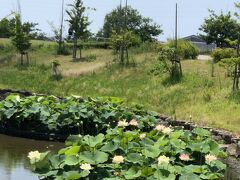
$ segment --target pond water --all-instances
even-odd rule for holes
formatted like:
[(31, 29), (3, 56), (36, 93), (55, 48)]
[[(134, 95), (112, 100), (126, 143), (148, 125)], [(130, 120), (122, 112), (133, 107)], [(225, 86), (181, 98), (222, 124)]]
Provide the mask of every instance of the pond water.
[[(31, 173), (29, 164), (27, 156), (28, 156), (28, 152), (38, 150), (41, 152), (49, 150), (58, 150), (63, 147), (65, 147), (63, 143), (43, 141), (39, 141), (35, 140), (20, 138), (3, 135), (0, 134), (0, 180), (16, 180), (20, 179), (25, 180), (38, 180), (38, 177)], [(231, 163), (231, 168), (229, 168), (224, 179), (225, 180), (240, 180), (240, 162), (238, 162), (234, 159), (228, 159), (230, 165)]]
[(20, 179), (25, 180), (39, 180), (36, 176), (31, 173), (30, 168), (30, 167), (27, 156), (28, 156), (28, 152), (37, 150), (42, 151), (53, 150), (57, 150), (63, 147), (63, 143), (54, 142), (40, 141), (21, 138), (12, 137), (3, 135), (0, 134), (0, 180), (16, 180)]

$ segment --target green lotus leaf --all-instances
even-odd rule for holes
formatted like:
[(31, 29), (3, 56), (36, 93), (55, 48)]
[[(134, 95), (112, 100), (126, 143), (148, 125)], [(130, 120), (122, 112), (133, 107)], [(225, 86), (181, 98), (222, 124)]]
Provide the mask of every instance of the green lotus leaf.
[(158, 147), (154, 146), (148, 146), (146, 147), (142, 150), (142, 154), (146, 156), (147, 157), (154, 158), (158, 157), (160, 153), (160, 149)]
[(169, 180), (175, 180), (176, 179), (176, 175), (175, 174), (171, 174), (167, 169), (157, 169), (154, 174), (154, 177), (160, 180), (160, 179)]
[(136, 142), (130, 142), (128, 143), (128, 147), (129, 151), (131, 149), (139, 149), (140, 147), (140, 145)]
[(63, 163), (64, 159), (65, 159), (63, 155), (54, 155), (50, 157), (49, 156), (50, 163), (51, 161), (51, 166), (55, 169), (59, 168), (62, 163)]
[(110, 143), (105, 144), (100, 150), (104, 152), (113, 152), (118, 149), (119, 146), (113, 142), (108, 142)]
[(64, 172), (63, 175), (64, 179), (69, 180), (78, 180), (81, 176), (80, 172), (76, 171), (67, 171), (69, 172)]
[(79, 161), (84, 161), (85, 163), (94, 164), (104, 163), (104, 162), (108, 161), (108, 159), (109, 155), (107, 153), (99, 151), (94, 151), (92, 152), (86, 151), (81, 153), (80, 154), (79, 159), (81, 160)]
[(170, 144), (178, 150), (177, 152), (182, 150), (183, 149), (187, 148), (186, 147), (186, 145), (182, 140), (178, 139), (172, 139), (170, 142)]
[(4, 112), (4, 113), (7, 118), (8, 119), (9, 119), (18, 111), (16, 109), (12, 108), (8, 109)]
[(59, 154), (62, 154), (64, 152), (65, 155), (74, 155), (78, 154), (79, 150), (80, 150), (80, 146), (71, 146), (67, 148), (62, 150), (63, 151), (59, 151)]
[(81, 177), (87, 177), (90, 173), (90, 171), (88, 170), (83, 170), (80, 174)]
[(78, 156), (74, 155), (68, 155), (70, 156), (66, 156), (64, 160), (64, 164), (66, 165), (73, 166), (79, 164), (79, 160)]
[(138, 132), (134, 131), (127, 131), (129, 132), (125, 132), (123, 135), (127, 142), (128, 141), (129, 142), (133, 140), (136, 136), (137, 134), (138, 136)]
[(200, 174), (204, 172), (205, 171), (203, 166), (197, 165), (189, 165), (184, 167), (184, 172), (190, 172)]
[(180, 180), (201, 180), (201, 179), (198, 175), (191, 173), (185, 173), (187, 174), (183, 174), (179, 179)]
[(141, 170), (140, 170), (136, 167), (131, 167), (130, 169), (126, 171), (122, 171), (122, 173), (126, 179), (136, 179), (141, 176), (142, 172), (141, 174)]
[(145, 138), (141, 141), (140, 142), (140, 143), (143, 147), (148, 146), (153, 146), (155, 143), (153, 140), (147, 137)]
[(142, 167), (141, 172), (142, 170), (142, 176), (144, 177), (148, 177), (154, 174), (154, 169), (151, 167)]
[(205, 129), (199, 128), (195, 128), (195, 130), (194, 128), (192, 132), (196, 134), (201, 137), (207, 137), (211, 136), (211, 132)]
[(127, 156), (127, 161), (129, 162), (142, 164), (143, 160), (144, 159), (142, 155), (137, 153), (129, 153)]
[(83, 143), (93, 148), (102, 143), (104, 139), (105, 138), (103, 134), (98, 134), (98, 135), (94, 137), (95, 136), (91, 136), (87, 135), (83, 137)]
[(182, 130), (180, 131), (176, 131), (172, 132), (169, 136), (170, 139), (179, 139), (184, 133)]
[(65, 143), (66, 145), (67, 146), (76, 145), (80, 144), (82, 137), (81, 135), (70, 135), (67, 139)]

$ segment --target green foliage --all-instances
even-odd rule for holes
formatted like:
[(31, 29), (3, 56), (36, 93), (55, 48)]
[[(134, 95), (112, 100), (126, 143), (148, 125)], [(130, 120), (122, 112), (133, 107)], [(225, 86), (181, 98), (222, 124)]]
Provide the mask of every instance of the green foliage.
[[(96, 179), (103, 179), (107, 180), (114, 179), (173, 179), (218, 179), (224, 176), (226, 165), (215, 158), (222, 158), (226, 156), (219, 148), (218, 143), (212, 140), (210, 132), (206, 130), (197, 128), (192, 131), (176, 130), (173, 131), (167, 127), (161, 126), (162, 130), (156, 130), (151, 127), (147, 133), (143, 134), (140, 129), (135, 126), (129, 125), (126, 127), (117, 127), (113, 129), (109, 128), (105, 135), (100, 133), (96, 136), (84, 136), (78, 135), (69, 137), (66, 142), (66, 148), (59, 150), (58, 154), (42, 153), (38, 159), (34, 158), (31, 162), (34, 172), (42, 179)], [(182, 156), (186, 156), (185, 160)], [(166, 129), (171, 130), (166, 132)]]
[[(132, 8), (133, 7), (128, 6), (126, 9), (126, 7), (122, 8), (118, 7), (105, 16), (104, 24), (102, 29), (98, 33), (99, 36), (103, 36), (105, 38), (111, 38), (114, 33), (115, 32), (119, 32), (119, 30), (126, 26), (127, 29), (140, 37), (141, 41), (152, 41), (154, 38), (162, 33), (160, 26), (155, 23), (154, 23), (152, 19), (143, 17), (137, 10)], [(125, 14), (127, 14), (126, 18)]]
[(142, 54), (143, 52), (146, 53), (154, 52), (158, 52), (159, 48), (159, 46), (160, 46), (158, 42), (153, 42), (148, 41), (140, 43), (140, 45), (139, 46), (130, 48), (131, 53), (138, 54)]
[(238, 32), (239, 26), (236, 20), (232, 18), (232, 16), (230, 12), (226, 13), (228, 14), (223, 14), (223, 12), (222, 11), (220, 15), (218, 15), (213, 11), (211, 9), (210, 14), (211, 15), (207, 18), (206, 18), (200, 29), (204, 34), (201, 35), (204, 40), (206, 40), (207, 43), (216, 43), (217, 47), (224, 48), (228, 47), (232, 47), (228, 40), (236, 40), (238, 37)]
[[(81, 39), (82, 41), (88, 38), (90, 34), (90, 32), (88, 29), (88, 27), (90, 24), (89, 20), (87, 15), (85, 15), (87, 8), (83, 5), (83, 1), (81, 0), (76, 0), (72, 3), (74, 4), (69, 4), (69, 7), (70, 9), (66, 11), (68, 15), (69, 19), (68, 18), (69, 26), (70, 26), (68, 31), (69, 35), (69, 36), (73, 41), (73, 59), (76, 59), (77, 47), (77, 43), (78, 39)], [(79, 48), (82, 49), (82, 47)], [(80, 55), (81, 56), (81, 52)], [(81, 58), (83, 57), (79, 57)]]
[(155, 65), (153, 69), (152, 68), (151, 73), (155, 74), (156, 75), (164, 73), (171, 73), (172, 69), (172, 62), (170, 62), (174, 59), (175, 53), (175, 49), (173, 48), (171, 48), (167, 46), (162, 46), (160, 49), (159, 54), (159, 58), (158, 56), (159, 63)]
[(0, 20), (0, 38), (10, 38), (12, 35), (15, 25), (15, 20), (14, 18), (9, 20), (10, 19), (4, 18)]
[(110, 48), (111, 44), (110, 42), (94, 42), (89, 41), (85, 42), (81, 42), (80, 46), (83, 46), (83, 48), (93, 48), (102, 49), (106, 49)]
[(154, 74), (154, 75), (158, 75), (164, 73), (168, 73), (170, 78), (170, 81), (175, 82), (179, 82), (182, 75), (181, 64), (179, 56), (177, 56), (178, 52), (176, 52), (175, 48), (172, 48), (168, 46), (161, 46), (159, 49), (158, 63), (156, 64), (150, 72)]
[[(200, 52), (200, 50), (190, 42), (188, 41), (182, 40), (180, 39), (176, 42), (178, 43), (177, 45), (177, 49), (178, 57), (179, 55), (181, 59), (196, 59)], [(166, 44), (171, 48), (174, 48), (175, 46), (175, 41), (171, 40)]]
[(4, 100), (0, 101), (0, 121), (2, 126), (14, 128), (20, 128), (23, 130), (33, 130), (37, 132), (53, 132), (68, 135), (69, 133), (94, 134), (101, 132), (105, 132), (107, 127), (111, 126), (116, 126), (117, 121), (120, 119), (129, 119), (138, 118), (141, 122), (142, 127), (143, 126), (157, 121), (151, 114), (134, 107), (132, 108), (125, 107), (120, 99), (114, 98), (103, 98), (91, 99), (93, 98), (84, 99), (74, 96), (64, 99), (59, 99), (53, 96), (44, 97), (36, 96), (21, 98), (17, 95), (10, 95)]
[(71, 3), (69, 6), (70, 9), (66, 11), (68, 15), (69, 19), (68, 20), (70, 26), (69, 29), (69, 35), (72, 36), (73, 39), (78, 39), (80, 38), (85, 39), (89, 32), (87, 29), (90, 24), (90, 23), (87, 16), (85, 15), (86, 9), (86, 7), (84, 7), (82, 0), (75, 0), (72, 5)]
[(112, 35), (111, 38), (110, 42), (112, 47), (115, 51), (119, 51), (121, 47), (130, 48), (128, 47), (138, 46), (140, 44), (140, 40), (139, 37), (132, 32), (131, 31), (127, 31), (122, 33), (117, 34), (117, 33)]
[(16, 48), (20, 54), (25, 54), (27, 50), (31, 47), (30, 39), (28, 35), (23, 31), (23, 28), (20, 17), (21, 18), (19, 14), (16, 14), (15, 17), (15, 26), (12, 39), (12, 43)]
[[(14, 35), (14, 31), (16, 22), (16, 19), (14, 18), (9, 18), (11, 19), (5, 18), (4, 18), (0, 20), (0, 38), (9, 38)], [(37, 23), (29, 22), (25, 22), (22, 24), (22, 28), (23, 32), (27, 34), (30, 38), (31, 39), (42, 39), (46, 38), (44, 33), (41, 33), (39, 29), (35, 27), (39, 24)]]
[(214, 50), (211, 55), (213, 58), (214, 62), (218, 62), (222, 60), (223, 59), (236, 57), (237, 55), (236, 50), (231, 48), (218, 48)]

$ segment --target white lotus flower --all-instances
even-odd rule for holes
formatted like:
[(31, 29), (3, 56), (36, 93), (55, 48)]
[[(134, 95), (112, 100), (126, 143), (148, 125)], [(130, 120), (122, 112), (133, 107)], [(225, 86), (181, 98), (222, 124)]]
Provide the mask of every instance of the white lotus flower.
[(165, 128), (161, 131), (165, 134), (170, 134), (172, 131), (172, 129), (168, 127)]
[(165, 164), (169, 164), (170, 160), (168, 156), (167, 158), (165, 155), (163, 155), (159, 157), (158, 160), (158, 164), (161, 165)]
[(163, 131), (166, 127), (163, 125), (158, 125), (154, 128), (158, 131)]
[(83, 164), (79, 167), (83, 170), (91, 170), (92, 168), (90, 164), (84, 163), (86, 164)]
[(140, 138), (141, 140), (145, 138), (146, 137), (146, 133), (142, 133), (141, 135), (140, 133)]
[(118, 123), (118, 127), (125, 127), (129, 125), (127, 121), (126, 123), (126, 120), (122, 120), (124, 121), (119, 121)]
[(38, 152), (40, 151), (31, 151), (30, 153), (29, 151), (28, 158), (31, 160), (39, 160), (41, 155), (42, 154)]
[(213, 155), (209, 154), (207, 155), (205, 155), (205, 159), (207, 163), (211, 163), (212, 161), (216, 161), (217, 159), (217, 157)]
[(122, 156), (114, 156), (114, 157), (112, 161), (113, 163), (118, 164), (125, 162), (124, 161), (124, 157)]

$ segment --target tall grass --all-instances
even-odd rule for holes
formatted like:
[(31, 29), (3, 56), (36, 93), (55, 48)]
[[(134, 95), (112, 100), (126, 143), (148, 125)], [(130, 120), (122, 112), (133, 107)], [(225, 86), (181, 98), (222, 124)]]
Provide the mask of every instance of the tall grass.
[[(206, 61), (182, 61), (184, 76), (178, 83), (172, 83), (166, 75), (162, 74), (155, 76), (149, 72), (156, 63), (156, 53), (136, 53), (134, 57), (136, 61), (136, 66), (132, 67), (124, 68), (116, 64), (111, 64), (95, 72), (79, 76), (68, 77), (64, 77), (58, 81), (51, 79), (51, 69), (47, 62), (45, 66), (38, 64), (22, 69), (16, 66), (10, 65), (0, 68), (0, 88), (8, 88), (26, 90), (41, 93), (52, 94), (62, 96), (76, 94), (85, 97), (91, 96), (95, 97), (100, 96), (114, 96), (122, 98), (129, 104), (136, 103), (144, 105), (146, 109), (152, 110), (174, 117), (191, 121), (190, 114), (194, 121), (201, 125), (217, 127), (227, 129), (240, 134), (240, 94), (231, 94), (231, 79), (226, 77), (224, 69), (217, 66), (215, 70), (217, 72), (215, 77), (211, 77), (211, 72), (210, 63)], [(111, 60), (112, 56), (110, 50), (92, 50), (87, 53), (92, 53), (96, 54), (97, 60), (91, 63), (97, 63), (106, 59)], [(78, 64), (68, 64), (68, 68), (73, 68)], [(45, 56), (40, 53), (39, 55), (41, 58)], [(84, 68), (84, 63), (79, 67)], [(50, 53), (45, 49), (46, 53)]]

